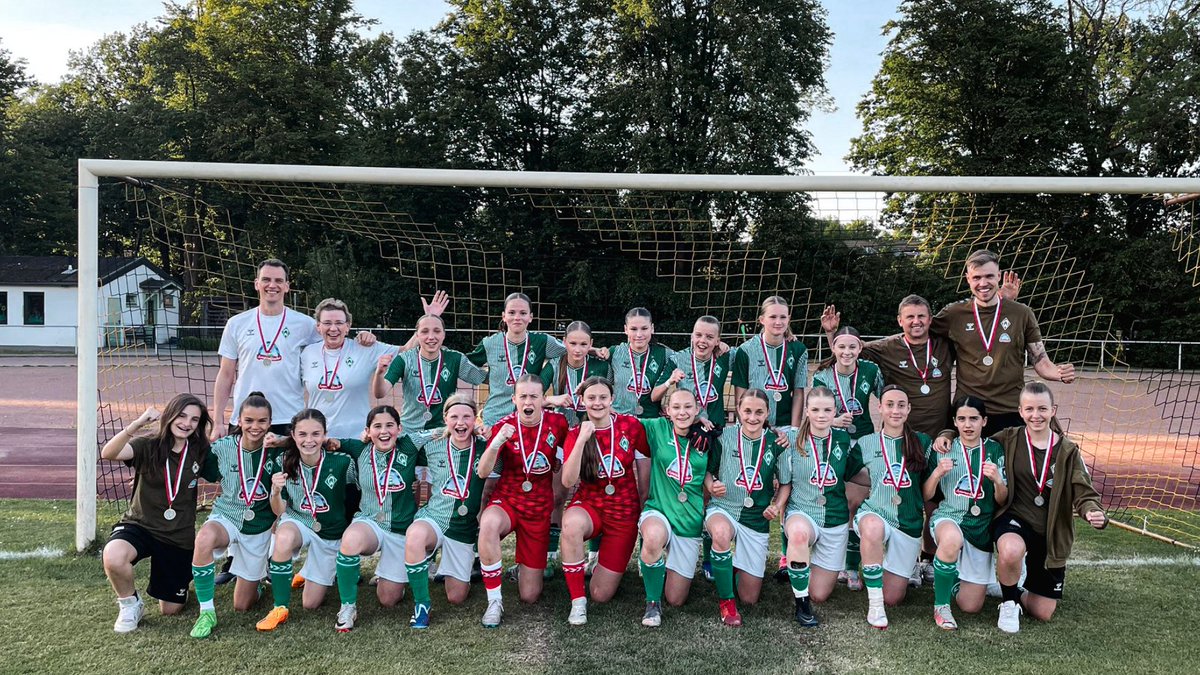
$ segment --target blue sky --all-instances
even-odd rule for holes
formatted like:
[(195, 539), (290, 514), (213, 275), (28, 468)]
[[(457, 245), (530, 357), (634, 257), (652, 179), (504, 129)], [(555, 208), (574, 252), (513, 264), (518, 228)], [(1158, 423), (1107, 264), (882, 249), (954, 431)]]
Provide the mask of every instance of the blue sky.
[[(828, 22), (835, 34), (826, 78), (835, 110), (828, 112), (816, 111), (809, 125), (818, 153), (805, 167), (818, 173), (847, 171), (843, 158), (849, 149), (849, 140), (861, 130), (854, 114), (855, 105), (869, 89), (871, 79), (877, 70), (886, 40), (881, 34), (881, 26), (895, 14), (897, 0), (822, 0), (828, 12)], [(39, 0), (34, 2), (0, 1), (0, 46), (27, 61), (29, 72), (42, 82), (56, 81), (65, 71), (69, 51), (84, 48), (106, 33), (125, 30), (138, 23), (152, 20), (162, 12), (163, 0)], [(447, 5), (439, 0), (355, 0), (356, 8), (362, 15), (379, 20), (376, 31), (391, 31), (399, 35), (433, 26), (446, 13)]]

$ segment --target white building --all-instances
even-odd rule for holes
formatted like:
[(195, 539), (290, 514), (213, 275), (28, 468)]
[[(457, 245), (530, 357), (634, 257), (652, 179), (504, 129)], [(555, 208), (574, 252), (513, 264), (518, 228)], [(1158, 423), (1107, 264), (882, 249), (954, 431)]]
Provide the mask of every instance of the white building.
[[(75, 258), (63, 256), (0, 256), (0, 347), (71, 349), (76, 346), (78, 275)], [(163, 344), (175, 336), (179, 322), (180, 285), (157, 266), (142, 257), (132, 258), (103, 258), (99, 260), (98, 321), (101, 326), (100, 347), (117, 347), (141, 343)]]

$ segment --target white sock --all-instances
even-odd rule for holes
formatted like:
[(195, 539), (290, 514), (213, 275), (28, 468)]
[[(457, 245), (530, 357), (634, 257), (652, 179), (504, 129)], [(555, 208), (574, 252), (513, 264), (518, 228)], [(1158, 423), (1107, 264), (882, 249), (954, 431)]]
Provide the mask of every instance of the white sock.
[(208, 601), (202, 601), (199, 603), (201, 611), (215, 611), (215, 605), (213, 599)]
[(874, 603), (883, 603), (883, 588), (866, 587), (869, 602)]

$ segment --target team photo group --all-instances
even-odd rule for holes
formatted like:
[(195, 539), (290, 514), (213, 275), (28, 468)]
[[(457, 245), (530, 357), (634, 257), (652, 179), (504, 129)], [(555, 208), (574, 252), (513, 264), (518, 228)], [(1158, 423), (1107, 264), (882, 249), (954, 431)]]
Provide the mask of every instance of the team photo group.
[[(1079, 449), (1062, 430), (1049, 381), (1070, 385), (1076, 370), (1049, 359), (1034, 312), (1017, 300), (1020, 282), (983, 249), (968, 257), (963, 271), (971, 296), (935, 312), (919, 295), (897, 297), (899, 334), (868, 342), (830, 305), (820, 318), (830, 356), (809, 368), (810, 346), (792, 333), (788, 301), (774, 294), (762, 300), (756, 335), (735, 345), (714, 316), (696, 318), (687, 349), (674, 351), (655, 340), (652, 314), (641, 306), (627, 311), (620, 345), (598, 345), (585, 321), (573, 321), (560, 336), (532, 331), (532, 302), (519, 291), (505, 298), (497, 330), (467, 354), (445, 347), (448, 297), (440, 292), (423, 304), (411, 340), (399, 347), (352, 328), (352, 309), (338, 299), (322, 300), (311, 317), (288, 307), (289, 270), (282, 260), (263, 260), (254, 281), (260, 304), (229, 319), (219, 345), (220, 364), (210, 400), (184, 393), (149, 409), (103, 445), (102, 458), (130, 465), (135, 479), (129, 506), (103, 548), (103, 567), (118, 599), (117, 633), (137, 630), (146, 604), (136, 588), (134, 565), (149, 558), (148, 594), (166, 615), (182, 613), (193, 591), (200, 606), (191, 637), (206, 638), (219, 626), (214, 586), (231, 578), (233, 610), (255, 610), (263, 593), (273, 602), (256, 629), (271, 632), (321, 606), (332, 588), (338, 597), (337, 632), (355, 628), (360, 591), (373, 588), (382, 607), (411, 605), (411, 627), (428, 629), (437, 604), (429, 588), (435, 575), (451, 605), (466, 602), (474, 579), (486, 592), (485, 628), (502, 625), (505, 593), (534, 604), (559, 568), (570, 598), (568, 623), (586, 625), (588, 603), (612, 601), (634, 557), (645, 594), (641, 625), (656, 627), (687, 599), (694, 576), (710, 578), (719, 600), (713, 620), (740, 627), (739, 607), (758, 603), (765, 578), (791, 584), (795, 621), (808, 629), (821, 623), (819, 605), (836, 592), (861, 592), (868, 625), (885, 630), (888, 608), (904, 601), (911, 583), (933, 582), (933, 621), (944, 630), (957, 629), (954, 611), (976, 614), (998, 593), (998, 630), (1016, 634), (1022, 616), (1048, 622), (1062, 597), (1077, 518), (1098, 529), (1108, 522)], [(206, 520), (196, 523), (200, 480), (221, 486)], [(515, 539), (515, 566), (503, 568), (502, 541)], [(362, 559), (378, 555), (372, 579), (362, 574)], [(373, 404), (396, 394), (400, 407)], [(304, 609), (292, 613), (294, 590)], [(486, 384), (482, 406), (474, 393)]]

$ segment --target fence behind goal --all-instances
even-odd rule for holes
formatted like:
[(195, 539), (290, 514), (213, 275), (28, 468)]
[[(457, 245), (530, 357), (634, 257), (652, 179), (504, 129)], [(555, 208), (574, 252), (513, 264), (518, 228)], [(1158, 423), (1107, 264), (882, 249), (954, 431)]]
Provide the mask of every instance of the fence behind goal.
[[(735, 345), (755, 332), (759, 303), (767, 295), (783, 295), (791, 305), (793, 330), (817, 354), (820, 311), (832, 301), (863, 334), (895, 333), (895, 303), (907, 293), (921, 294), (937, 307), (968, 295), (961, 276), (967, 254), (988, 247), (1022, 278), (1020, 299), (1035, 311), (1053, 360), (1076, 363), (1083, 374), (1074, 386), (1053, 385), (1062, 422), (1079, 443), (1114, 519), (1190, 546), (1200, 545), (1200, 517), (1197, 513), (1200, 379), (1171, 354), (1136, 346), (1115, 330), (1103, 304), (1103, 284), (1091, 278), (1049, 225), (1009, 216), (998, 208), (996, 194), (1071, 190), (1063, 200), (1106, 189), (1144, 193), (1161, 205), (1162, 226), (1176, 231), (1180, 264), (1192, 275), (1196, 271), (1195, 201), (1166, 202), (1156, 193), (1200, 190), (1182, 182), (1070, 183), (1016, 179), (822, 179), (816, 177), (612, 176), (217, 165), (97, 162), (97, 173), (136, 177), (103, 182), (98, 216), (125, 225), (121, 250), (98, 256), (97, 275), (102, 290), (95, 309), (83, 308), (95, 330), (81, 331), (80, 542), (95, 536), (96, 519), (113, 519), (128, 496), (129, 472), (106, 462), (95, 463), (94, 450), (149, 406), (186, 391), (210, 401), (218, 360), (214, 351), (225, 319), (258, 303), (252, 283), (259, 260), (279, 256), (293, 266), (292, 308), (308, 312), (324, 296), (347, 300), (358, 328), (374, 328), (385, 341), (402, 344), (421, 307), (417, 298), (441, 289), (451, 293), (448, 346), (467, 351), (496, 327), (504, 295), (519, 289), (534, 298), (535, 329), (558, 334), (574, 318), (592, 323), (599, 345), (617, 345), (624, 311), (635, 304), (651, 307), (662, 342), (681, 350), (694, 318), (708, 313), (722, 320), (724, 340)], [(135, 272), (103, 282), (114, 257)], [(85, 208), (81, 208), (81, 272), (86, 251)], [(885, 201), (883, 192), (903, 189), (910, 199)], [(94, 380), (85, 381), (88, 349), (95, 358)], [(100, 495), (98, 507), (87, 507), (84, 492)], [(83, 406), (97, 411), (92, 426)]]

